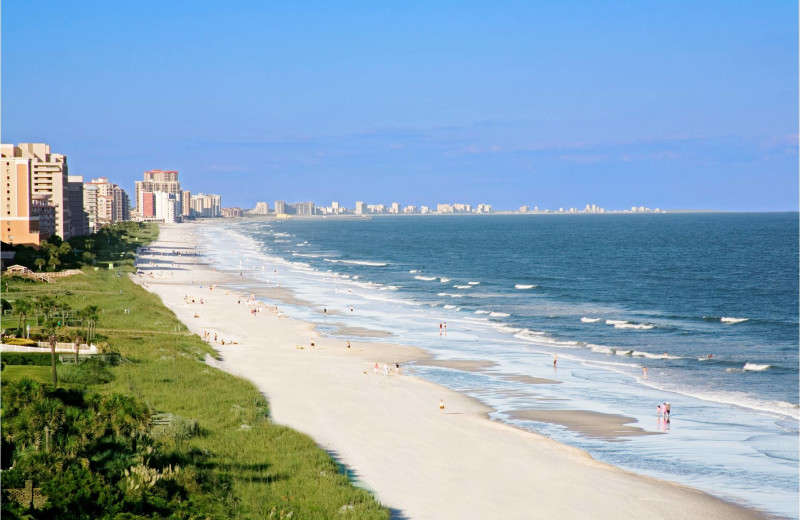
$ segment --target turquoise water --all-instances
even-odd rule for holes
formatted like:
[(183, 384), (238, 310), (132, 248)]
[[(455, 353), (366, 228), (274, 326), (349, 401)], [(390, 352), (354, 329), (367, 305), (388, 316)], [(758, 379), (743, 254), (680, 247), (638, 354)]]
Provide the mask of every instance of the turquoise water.
[[(206, 251), (220, 268), (246, 273), (243, 286), (282, 284), (316, 306), (288, 308), (292, 316), (317, 323), (320, 330), (335, 335), (339, 326), (357, 326), (394, 333), (387, 341), (422, 346), (441, 358), (484, 359), (499, 364), (492, 372), (474, 373), (418, 366), (413, 373), (478, 398), (497, 409), (494, 417), (588, 450), (594, 457), (637, 472), (694, 486), (719, 496), (795, 519), (798, 511), (798, 214), (779, 214), (547, 215), (391, 217), (362, 221), (286, 221), (243, 220), (202, 226)], [(532, 408), (586, 409), (635, 417), (642, 428), (665, 433), (615, 442), (587, 438), (549, 424), (510, 420), (509, 411)], [(507, 380), (513, 374), (562, 380), (562, 385), (532, 385)], [(657, 420), (655, 405), (669, 400), (674, 413), (669, 425)], [(557, 370), (552, 367), (553, 353), (560, 357)], [(447, 322), (447, 334), (440, 334), (439, 324)], [(322, 316), (322, 307), (339, 312)]]

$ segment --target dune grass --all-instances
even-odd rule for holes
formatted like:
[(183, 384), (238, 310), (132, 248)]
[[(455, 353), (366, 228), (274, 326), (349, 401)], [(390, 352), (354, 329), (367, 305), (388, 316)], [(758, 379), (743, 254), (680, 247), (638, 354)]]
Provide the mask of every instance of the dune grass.
[[(161, 438), (178, 449), (193, 463), (213, 470), (222, 476), (221, 482), (230, 482), (230, 489), (219, 490), (226, 500), (232, 518), (353, 518), (366, 519), (389, 518), (390, 512), (366, 491), (351, 484), (331, 457), (308, 436), (270, 422), (268, 403), (252, 384), (204, 364), (205, 356), (215, 352), (197, 336), (190, 334), (158, 298), (135, 285), (126, 274), (119, 276), (113, 271), (88, 269), (85, 276), (73, 276), (52, 284), (32, 284), (9, 280), (9, 298), (47, 293), (59, 295), (75, 309), (91, 304), (101, 307), (98, 329), (111, 350), (121, 354), (126, 362), (110, 369), (114, 381), (92, 386), (91, 390), (102, 393), (121, 392), (145, 401), (153, 413), (171, 414), (172, 423), (160, 429)], [(7, 367), (2, 377), (17, 376), (20, 369), (43, 369), (47, 375), (50, 367)], [(16, 319), (12, 316), (3, 320), (3, 327), (16, 327)]]

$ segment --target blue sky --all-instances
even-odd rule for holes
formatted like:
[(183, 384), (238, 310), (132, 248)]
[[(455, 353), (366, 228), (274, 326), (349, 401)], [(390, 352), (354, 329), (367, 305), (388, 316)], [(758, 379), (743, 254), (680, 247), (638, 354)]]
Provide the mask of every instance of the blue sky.
[(428, 205), (440, 202), (490, 203), (504, 210), (526, 205), (554, 208), (598, 204), (612, 210), (636, 206), (754, 211), (798, 210), (798, 3), (789, 1), (619, 2), (452, 2), (130, 1), (126, 2), (5, 0), (2, 5), (2, 142), (49, 142), (55, 152), (68, 154), (70, 173), (88, 177), (107, 176), (130, 191), (146, 169), (178, 169), (185, 190), (221, 193), (224, 206), (252, 207), (260, 200), (339, 202), (352, 208), (355, 201)]

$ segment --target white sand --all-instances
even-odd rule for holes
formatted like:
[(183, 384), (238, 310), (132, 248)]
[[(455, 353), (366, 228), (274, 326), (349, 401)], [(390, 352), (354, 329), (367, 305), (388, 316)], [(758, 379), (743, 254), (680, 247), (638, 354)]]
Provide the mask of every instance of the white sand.
[[(140, 277), (190, 329), (202, 336), (204, 330), (240, 344), (216, 347), (224, 360), (210, 363), (253, 382), (268, 397), (274, 421), (307, 433), (356, 473), (381, 502), (405, 517), (417, 519), (484, 519), (488, 518), (535, 519), (723, 519), (762, 518), (761, 514), (722, 501), (693, 489), (635, 475), (596, 461), (583, 451), (485, 418), (488, 408), (461, 394), (410, 376), (374, 374), (373, 364), (401, 362), (423, 357), (425, 353), (413, 348), (352, 341), (349, 351), (342, 341), (321, 337), (309, 324), (279, 316), (269, 310), (251, 317), (240, 295), (221, 287), (208, 291), (209, 282), (223, 283), (232, 279), (203, 265), (194, 267), (194, 257), (163, 258), (162, 267), (177, 261), (185, 270), (150, 270), (154, 277)], [(153, 254), (140, 255), (139, 264), (149, 264), (161, 252), (191, 245), (193, 225), (164, 225)], [(185, 304), (184, 295), (194, 296), (198, 304)], [(444, 399), (445, 411), (439, 411), (439, 399)]]

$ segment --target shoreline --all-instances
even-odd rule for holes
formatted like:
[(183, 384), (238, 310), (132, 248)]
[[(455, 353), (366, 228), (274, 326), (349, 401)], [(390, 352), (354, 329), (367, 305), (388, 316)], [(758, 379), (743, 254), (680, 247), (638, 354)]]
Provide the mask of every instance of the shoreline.
[[(229, 287), (242, 284), (238, 277), (212, 269), (201, 257), (160, 256), (173, 250), (190, 251), (193, 246), (190, 226), (161, 226), (161, 237), (136, 260), (146, 274), (133, 280), (148, 285), (192, 332), (212, 331), (229, 343), (224, 346), (211, 343), (223, 359), (210, 364), (251, 381), (269, 398), (273, 420), (309, 434), (316, 442), (357, 475), (384, 504), (411, 518), (484, 518), (488, 517), (571, 518), (608, 518), (631, 517), (666, 518), (766, 518), (761, 512), (733, 504), (687, 487), (633, 474), (591, 458), (587, 453), (545, 437), (486, 418), (491, 408), (467, 396), (418, 378), (403, 375), (403, 364), (444, 365), (419, 348), (353, 340), (348, 350), (342, 340), (324, 336), (311, 324), (279, 316), (278, 310), (249, 314), (240, 293)], [(374, 363), (384, 370), (384, 364), (401, 363), (401, 376), (375, 372)], [(461, 360), (459, 370), (487, 368), (470, 360)], [(205, 303), (186, 303), (184, 296), (202, 297)], [(440, 398), (445, 401), (445, 411), (437, 409)], [(259, 291), (259, 297), (278, 299)], [(558, 381), (544, 380), (538, 384), (552, 384)], [(160, 267), (146, 264), (160, 260)], [(585, 413), (578, 422), (591, 418)], [(209, 290), (209, 283), (221, 285)]]

